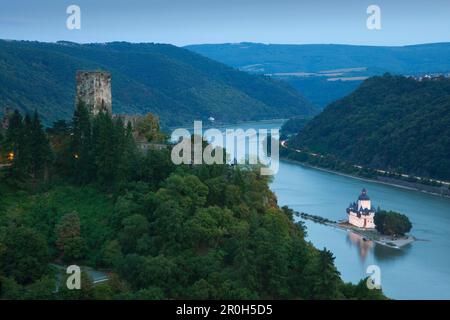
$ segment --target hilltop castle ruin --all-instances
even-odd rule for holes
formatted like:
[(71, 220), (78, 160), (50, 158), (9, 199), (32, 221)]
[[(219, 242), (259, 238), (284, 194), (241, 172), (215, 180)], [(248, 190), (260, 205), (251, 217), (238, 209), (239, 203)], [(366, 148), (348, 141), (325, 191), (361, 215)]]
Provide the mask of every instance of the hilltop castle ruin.
[[(129, 123), (133, 129), (133, 134), (138, 148), (145, 151), (150, 148), (157, 149), (161, 149), (166, 147), (166, 145), (153, 142), (150, 143), (145, 135), (139, 129), (140, 124), (149, 119), (145, 116), (139, 115), (128, 115), (114, 114), (112, 108), (111, 79), (111, 75), (109, 72), (101, 71), (77, 71), (76, 76), (76, 107), (79, 103), (83, 103), (88, 109), (91, 115), (95, 116), (101, 112), (106, 112), (110, 114), (113, 119), (121, 119), (126, 127)], [(152, 125), (155, 129), (159, 130), (159, 119), (154, 116), (155, 121)]]

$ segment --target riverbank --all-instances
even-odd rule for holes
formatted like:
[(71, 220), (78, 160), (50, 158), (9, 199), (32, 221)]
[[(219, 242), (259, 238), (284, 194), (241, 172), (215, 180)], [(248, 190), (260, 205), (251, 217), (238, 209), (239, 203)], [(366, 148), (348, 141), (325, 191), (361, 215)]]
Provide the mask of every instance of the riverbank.
[(420, 188), (417, 183), (413, 184), (409, 184), (405, 181), (400, 180), (392, 178), (387, 179), (382, 176), (383, 180), (367, 178), (359, 176), (341, 172), (312, 165), (305, 162), (294, 160), (284, 156), (280, 156), (281, 160), (286, 162), (295, 164), (314, 169), (326, 172), (363, 181), (371, 182), (400, 188), (419, 192), (432, 195), (441, 197), (450, 198), (450, 194), (447, 194), (425, 190), (425, 188), (429, 188), (431, 187), (423, 184), (423, 188)]

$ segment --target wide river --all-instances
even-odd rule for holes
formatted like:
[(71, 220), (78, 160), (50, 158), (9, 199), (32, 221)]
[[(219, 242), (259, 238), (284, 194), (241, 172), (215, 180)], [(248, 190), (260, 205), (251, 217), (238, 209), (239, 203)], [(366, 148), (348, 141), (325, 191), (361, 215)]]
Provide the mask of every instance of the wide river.
[[(450, 199), (377, 183), (344, 176), (310, 168), (297, 164), (281, 161), (279, 169), (270, 186), (277, 196), (279, 205), (287, 205), (295, 210), (318, 215), (334, 220), (346, 219), (346, 208), (350, 202), (355, 202), (362, 188), (366, 188), (374, 206), (403, 213), (409, 217), (413, 225), (411, 234), (420, 240), (400, 249), (392, 249), (363, 240), (354, 234), (343, 230), (306, 221), (307, 231), (307, 239), (320, 249), (325, 247), (333, 252), (336, 258), (335, 263), (343, 279), (355, 283), (368, 275), (366, 271), (368, 266), (377, 265), (381, 271), (381, 283), (384, 293), (389, 297), (396, 299), (450, 299)], [(269, 123), (249, 123), (235, 126), (234, 128), (280, 128), (280, 120)]]

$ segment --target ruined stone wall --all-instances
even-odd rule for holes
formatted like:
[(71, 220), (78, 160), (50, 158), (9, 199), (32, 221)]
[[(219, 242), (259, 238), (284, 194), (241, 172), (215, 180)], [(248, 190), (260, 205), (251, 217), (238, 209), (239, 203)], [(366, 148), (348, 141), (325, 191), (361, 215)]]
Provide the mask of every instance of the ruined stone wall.
[(140, 115), (134, 115), (116, 114), (112, 116), (114, 119), (118, 119), (120, 118), (123, 122), (126, 128), (129, 122), (134, 130), (135, 128), (136, 130), (138, 123), (144, 119), (144, 116)]
[(93, 115), (97, 115), (102, 110), (112, 114), (111, 78), (110, 73), (98, 71), (78, 71), (76, 75), (77, 90), (76, 97), (76, 104), (83, 102), (90, 110)]

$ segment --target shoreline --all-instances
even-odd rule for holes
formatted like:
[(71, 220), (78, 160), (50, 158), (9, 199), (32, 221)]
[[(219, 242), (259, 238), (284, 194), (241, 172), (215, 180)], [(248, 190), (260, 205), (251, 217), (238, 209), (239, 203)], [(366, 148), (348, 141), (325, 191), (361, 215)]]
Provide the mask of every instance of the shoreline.
[(450, 200), (450, 196), (443, 194), (422, 190), (418, 188), (410, 187), (399, 184), (382, 181), (375, 179), (366, 178), (337, 171), (329, 169), (319, 167), (295, 160), (289, 159), (285, 157), (280, 157), (280, 160), (290, 163), (300, 165), (309, 168), (319, 170), (325, 172), (334, 174), (363, 181), (371, 182), (385, 185), (399, 188), (407, 190), (419, 192), (430, 195), (442, 197)]

